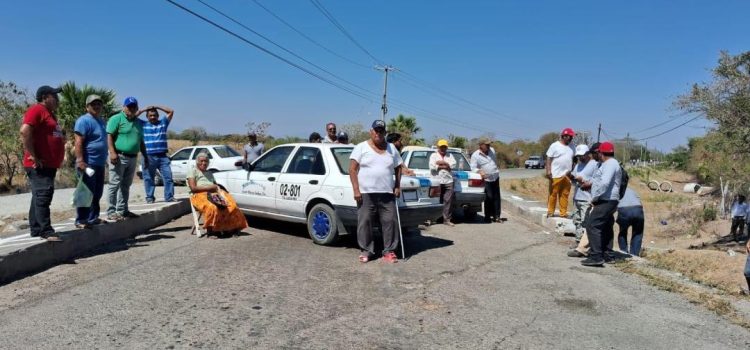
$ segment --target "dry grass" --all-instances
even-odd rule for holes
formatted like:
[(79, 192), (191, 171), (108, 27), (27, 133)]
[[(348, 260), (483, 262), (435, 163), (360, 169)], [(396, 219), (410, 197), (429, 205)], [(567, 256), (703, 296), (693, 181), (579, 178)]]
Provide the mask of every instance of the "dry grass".
[(648, 260), (657, 267), (678, 272), (694, 281), (704, 285), (716, 288), (728, 294), (740, 295), (741, 287), (746, 284), (743, 273), (746, 256), (741, 253), (730, 257), (725, 251), (713, 250), (676, 250), (669, 252), (648, 252)]
[(692, 303), (702, 306), (727, 319), (731, 322), (744, 328), (750, 329), (750, 320), (746, 319), (725, 297), (704, 291), (698, 288), (679, 282), (672, 278), (666, 277), (655, 272), (645, 267), (639, 266), (632, 264), (618, 264), (618, 267), (625, 272), (638, 275), (644, 278), (651, 284), (663, 290), (680, 294)]

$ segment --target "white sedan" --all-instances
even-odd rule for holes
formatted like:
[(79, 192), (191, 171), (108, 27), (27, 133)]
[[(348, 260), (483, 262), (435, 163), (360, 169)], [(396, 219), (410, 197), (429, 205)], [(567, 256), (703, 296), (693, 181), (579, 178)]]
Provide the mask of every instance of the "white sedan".
[[(208, 154), (210, 161), (209, 171), (216, 172), (241, 169), (243, 158), (238, 152), (229, 146), (225, 145), (196, 145), (182, 148), (170, 156), (170, 167), (172, 171), (172, 175), (174, 183), (185, 183), (187, 172), (191, 167), (195, 167), (195, 160), (198, 154), (202, 152)], [(161, 176), (158, 169), (155, 178), (155, 185), (162, 185), (163, 183)], [(137, 176), (142, 179), (142, 167), (139, 163)]]
[[(245, 169), (215, 173), (215, 178), (218, 183), (226, 187), (244, 213), (255, 216), (306, 224), (310, 236), (315, 243), (326, 245), (334, 243), (340, 235), (356, 232), (357, 220), (357, 207), (349, 177), (349, 157), (353, 149), (353, 145), (309, 143), (297, 143), (277, 146), (265, 153)], [(401, 177), (401, 196), (398, 203), (402, 227), (415, 227), (440, 215), (442, 207), (439, 203), (439, 185), (428, 178)]]

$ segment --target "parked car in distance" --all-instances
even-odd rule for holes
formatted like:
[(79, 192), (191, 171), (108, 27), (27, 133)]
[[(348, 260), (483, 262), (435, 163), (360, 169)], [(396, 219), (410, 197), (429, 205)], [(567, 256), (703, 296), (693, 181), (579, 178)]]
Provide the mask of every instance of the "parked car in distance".
[[(234, 198), (238, 206), (245, 214), (289, 222), (306, 224), (309, 235), (315, 244), (332, 245), (339, 236), (356, 232), (357, 220), (357, 208), (349, 175), (349, 157), (354, 147), (350, 145), (311, 143), (293, 143), (276, 146), (265, 153), (244, 169), (221, 172), (214, 175), (217, 182), (225, 187)], [(397, 202), (400, 214), (401, 226), (405, 228), (415, 227), (439, 215), (442, 207), (439, 203), (439, 184), (430, 179), (404, 176), (401, 180), (401, 195)]]
[(542, 156), (534, 155), (535, 156), (530, 156), (525, 162), (524, 164), (525, 168), (537, 169), (541, 169), (545, 168), (545, 161), (543, 157)]
[[(170, 156), (170, 167), (172, 171), (173, 181), (176, 183), (185, 183), (187, 173), (190, 168), (195, 166), (195, 159), (200, 152), (205, 152), (208, 156), (210, 160), (209, 171), (216, 172), (242, 169), (243, 156), (228, 145), (198, 145), (181, 148)], [(160, 186), (163, 182), (160, 174), (157, 169), (156, 180), (156, 184)], [(137, 172), (138, 177), (142, 179), (142, 166), (140, 163)]]
[[(454, 178), (454, 189), (455, 197), (453, 201), (453, 206), (454, 210), (461, 210), (464, 216), (465, 220), (471, 221), (475, 219), (476, 215), (481, 210), (485, 198), (484, 187), (484, 181), (480, 174), (471, 170), (469, 161), (459, 148), (449, 148), (448, 152), (453, 155), (457, 162), (457, 168), (453, 170)], [(429, 166), (429, 158), (437, 149), (420, 146), (408, 146), (403, 148), (401, 155), (408, 168), (414, 171), (416, 176), (427, 177), (431, 177)], [(434, 220), (442, 215), (438, 215)]]

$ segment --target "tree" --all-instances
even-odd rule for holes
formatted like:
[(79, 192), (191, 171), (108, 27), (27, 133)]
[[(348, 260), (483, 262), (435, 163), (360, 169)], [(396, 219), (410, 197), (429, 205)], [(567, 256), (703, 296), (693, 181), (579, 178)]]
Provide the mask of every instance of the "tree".
[(348, 123), (337, 126), (338, 130), (346, 132), (349, 137), (349, 141), (354, 144), (356, 144), (366, 140), (369, 138), (369, 133), (361, 123)]
[(448, 135), (448, 141), (450, 146), (463, 149), (467, 148), (468, 143), (468, 139), (465, 137), (455, 135), (451, 133), (451, 134)]
[(402, 135), (402, 143), (405, 145), (409, 145), (424, 144), (424, 139), (414, 136), (421, 131), (421, 128), (417, 125), (415, 117), (410, 117), (399, 114), (396, 118), (390, 119), (387, 124), (387, 130), (389, 133), (396, 132)]
[(30, 105), (32, 100), (28, 95), (27, 91), (18, 87), (15, 83), (0, 81), (0, 135), (4, 135), (0, 139), (0, 173), (5, 177), (3, 182), (7, 189), (12, 188), (13, 182), (13, 178), (21, 171), (21, 162), (23, 155), (23, 147), (20, 138), (19, 132), (22, 122), (24, 112)]
[(690, 140), (690, 159), (688, 169), (694, 172), (702, 179), (713, 184), (718, 184), (721, 176), (745, 187), (750, 180), (750, 112), (750, 51), (733, 56), (721, 51), (717, 66), (712, 71), (712, 81), (706, 83), (694, 84), (689, 92), (678, 97), (674, 103), (675, 107), (684, 112), (697, 115), (715, 123), (715, 128), (708, 132), (705, 137)]
[(197, 145), (200, 140), (207, 139), (208, 135), (207, 131), (202, 127), (191, 127), (184, 130), (180, 133), (180, 139), (192, 141), (192, 145)]
[(56, 115), (61, 128), (65, 131), (69, 139), (73, 139), (73, 128), (76, 120), (82, 115), (86, 113), (86, 98), (90, 95), (94, 94), (99, 95), (104, 103), (103, 116), (109, 117), (120, 109), (118, 104), (115, 100), (116, 93), (113, 90), (86, 85), (79, 87), (72, 81), (68, 81), (61, 85), (60, 102)]
[(258, 123), (254, 122), (247, 122), (246, 127), (248, 134), (254, 133), (259, 141), (263, 141), (267, 135), (267, 131), (271, 124), (270, 122), (264, 122), (266, 121)]

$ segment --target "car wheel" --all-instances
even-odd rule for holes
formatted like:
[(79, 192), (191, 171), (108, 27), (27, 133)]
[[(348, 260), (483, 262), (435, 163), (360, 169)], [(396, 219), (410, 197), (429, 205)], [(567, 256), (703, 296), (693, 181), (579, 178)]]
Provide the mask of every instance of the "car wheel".
[(337, 217), (334, 210), (328, 205), (323, 203), (319, 203), (312, 208), (308, 214), (307, 219), (307, 226), (309, 234), (314, 243), (322, 245), (331, 245), (338, 239), (338, 232)]
[(469, 208), (465, 208), (463, 212), (464, 220), (467, 222), (474, 222), (477, 216), (477, 212), (475, 209)]

